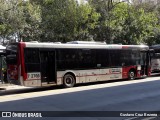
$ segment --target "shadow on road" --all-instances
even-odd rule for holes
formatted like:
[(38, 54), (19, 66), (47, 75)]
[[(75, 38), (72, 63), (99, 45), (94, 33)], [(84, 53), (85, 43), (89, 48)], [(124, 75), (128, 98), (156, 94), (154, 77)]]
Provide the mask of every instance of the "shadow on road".
[[(63, 89), (67, 89), (68, 88), (64, 88), (61, 84), (61, 86), (56, 86), (42, 87), (38, 87), (28, 88), (16, 89), (6, 90), (5, 86), (4, 88), (0, 88), (0, 96), (8, 95), (15, 94), (28, 93), (33, 92), (37, 92), (51, 90)], [(127, 79), (122, 79), (124, 80), (118, 80), (106, 81), (102, 81), (90, 83), (84, 83), (75, 85), (74, 87), (78, 87), (85, 86), (95, 85), (109, 83), (119, 82), (128, 81)]]
[[(1, 89), (0, 87), (0, 96), (15, 94), (27, 93), (34, 92), (38, 92), (43, 91), (52, 90), (56, 89), (54, 90), (61, 89), (68, 89), (63, 87), (64, 86), (51, 86), (49, 87), (40, 87), (28, 88), (16, 89), (6, 90), (6, 89), (2, 87)], [(75, 85), (75, 87), (87, 86), (94, 85), (109, 83), (120, 82), (127, 81), (131, 81), (127, 79), (121, 79), (119, 80), (114, 80), (106, 81), (102, 81), (90, 83), (84, 83)], [(160, 76), (160, 75), (159, 73), (155, 73), (150, 77), (156, 77)], [(140, 79), (135, 79), (138, 80), (142, 80)]]
[[(120, 112), (121, 111), (139, 111), (143, 110), (148, 111), (156, 110), (160, 108), (159, 102), (155, 102), (160, 100), (160, 81), (148, 81), (150, 82), (136, 83), (132, 84), (124, 85), (109, 87), (97, 88), (99, 89), (84, 90), (75, 92), (71, 92), (56, 94), (54, 94), (54, 90), (52, 90), (53, 94), (44, 96), (36, 97), (25, 98), (25, 93), (24, 96), (22, 94), (22, 99), (4, 102), (0, 102), (0, 105), (1, 111), (43, 111), (62, 111), (58, 113), (54, 112), (50, 114), (53, 117), (61, 117), (59, 116), (68, 117), (106, 117), (108, 113), (104, 114), (106, 110), (107, 111), (112, 112), (114, 113), (107, 117), (109, 117), (117, 115), (116, 111)], [(50, 87), (37, 90), (38, 89), (30, 91), (31, 92), (36, 91), (35, 95), (41, 93), (41, 91), (53, 89), (57, 90), (62, 88), (61, 86), (55, 87)], [(74, 111), (80, 111), (80, 113), (74, 113)], [(63, 91), (67, 91), (67, 89), (62, 89)], [(82, 112), (84, 111), (89, 111), (88, 113)], [(96, 115), (96, 111), (99, 111)], [(87, 85), (92, 85), (90, 84), (84, 84)], [(78, 87), (80, 86), (76, 86), (75, 89)], [(62, 112), (64, 111), (68, 111), (66, 112)], [(96, 83), (99, 84), (101, 83)]]

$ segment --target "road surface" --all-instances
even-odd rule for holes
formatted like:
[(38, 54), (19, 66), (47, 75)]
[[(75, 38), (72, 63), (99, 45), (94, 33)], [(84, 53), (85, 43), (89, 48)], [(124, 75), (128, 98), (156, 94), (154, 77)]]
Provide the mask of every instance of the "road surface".
[[(127, 117), (122, 114), (126, 112), (131, 112), (135, 113), (137, 111), (160, 111), (160, 103), (159, 105), (160, 97), (160, 77), (155, 76), (144, 79), (140, 79), (129, 81), (124, 81), (108, 83), (98, 84), (94, 84), (82, 86), (78, 86), (73, 88), (63, 89), (56, 88), (52, 90), (53, 89), (43, 90), (39, 90), (31, 92), (27, 92), (15, 94), (11, 94), (0, 96), (0, 111), (82, 111), (82, 113), (85, 111), (89, 111), (89, 114), (86, 112), (86, 115), (82, 115), (82, 119), (87, 120), (113, 120), (111, 119), (118, 120), (137, 120), (141, 119), (148, 120), (157, 120), (159, 119), (155, 116), (144, 117), (134, 116)], [(115, 110), (121, 113), (122, 117), (115, 116), (111, 117), (111, 114), (106, 118), (104, 111), (108, 114), (106, 111), (113, 112), (113, 114), (116, 114)], [(71, 120), (69, 119), (75, 120), (75, 119), (72, 115), (68, 115), (71, 117), (55, 117), (59, 120), (63, 119), (66, 120)], [(96, 112), (90, 112), (92, 111), (96, 111), (101, 114), (102, 112), (102, 116), (96, 114)], [(76, 117), (76, 119), (81, 120), (81, 117)], [(95, 117), (90, 117), (93, 115)], [(53, 118), (46, 118), (51, 119)], [(43, 118), (41, 119), (47, 119)]]

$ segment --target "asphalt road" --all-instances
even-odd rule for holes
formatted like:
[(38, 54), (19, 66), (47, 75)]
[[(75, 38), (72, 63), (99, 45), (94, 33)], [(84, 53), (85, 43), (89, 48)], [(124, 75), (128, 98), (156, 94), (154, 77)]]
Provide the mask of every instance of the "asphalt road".
[[(83, 117), (84, 120), (113, 120), (111, 119), (120, 120), (137, 120), (141, 119), (146, 120), (156, 120), (160, 119), (154, 115), (148, 117), (142, 116), (144, 117), (136, 116), (124, 116), (126, 112), (133, 113), (133, 114), (146, 111), (160, 111), (160, 77), (156, 76), (143, 79), (139, 79), (131, 81), (126, 81), (114, 82), (108, 83), (108, 82), (101, 84), (90, 84), (77, 86), (73, 88), (63, 89), (61, 87), (57, 87), (41, 89), (32, 89), (25, 91), (20, 92), (20, 90), (16, 93), (3, 94), (0, 98), (0, 111), (72, 111), (74, 112), (67, 113), (59, 112), (63, 116), (68, 116), (66, 117), (55, 117), (59, 120), (63, 119), (65, 120), (67, 119), (80, 120), (79, 114)], [(83, 111), (76, 116), (74, 111)], [(122, 117), (116, 116), (116, 115), (121, 113)], [(89, 112), (83, 112), (87, 110)], [(52, 119), (52, 118), (46, 118), (48, 119)], [(42, 119), (47, 119), (45, 118), (41, 118)], [(55, 113), (50, 113), (53, 114)]]

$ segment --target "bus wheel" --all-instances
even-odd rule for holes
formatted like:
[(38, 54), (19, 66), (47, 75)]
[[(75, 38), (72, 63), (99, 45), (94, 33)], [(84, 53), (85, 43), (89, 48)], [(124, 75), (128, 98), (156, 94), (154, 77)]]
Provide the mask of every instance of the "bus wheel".
[(64, 87), (69, 88), (74, 86), (75, 84), (75, 77), (74, 76), (70, 74), (66, 74), (63, 79), (63, 83)]
[(134, 70), (130, 70), (129, 73), (129, 78), (130, 80), (134, 80), (135, 78), (135, 71)]

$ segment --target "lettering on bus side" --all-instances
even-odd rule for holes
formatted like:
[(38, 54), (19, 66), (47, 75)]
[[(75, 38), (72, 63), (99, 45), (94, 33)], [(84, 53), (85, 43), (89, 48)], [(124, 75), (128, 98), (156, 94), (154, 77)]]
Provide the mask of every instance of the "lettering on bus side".
[(116, 73), (115, 74), (121, 73), (122, 69), (120, 68), (112, 68), (111, 70), (110, 68), (110, 73), (114, 73), (112, 74)]
[(37, 72), (38, 73), (27, 73), (27, 77), (28, 75), (27, 79), (30, 80), (36, 80), (40, 79), (41, 75), (41, 74)]

